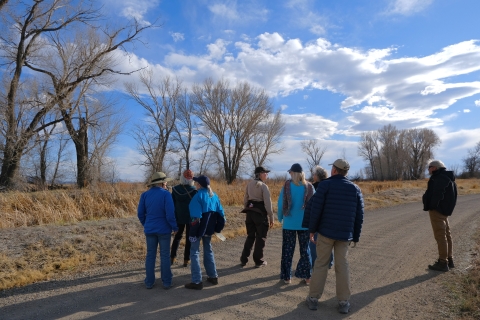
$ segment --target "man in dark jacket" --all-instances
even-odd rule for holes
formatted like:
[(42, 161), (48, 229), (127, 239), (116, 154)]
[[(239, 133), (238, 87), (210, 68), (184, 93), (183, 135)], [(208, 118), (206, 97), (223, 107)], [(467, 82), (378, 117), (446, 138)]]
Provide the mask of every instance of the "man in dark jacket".
[(454, 268), (452, 248), (452, 241), (448, 218), (452, 213), (456, 204), (457, 196), (457, 188), (454, 175), (452, 171), (446, 171), (446, 168), (442, 161), (434, 160), (429, 163), (428, 170), (431, 177), (428, 182), (428, 186), (423, 198), (423, 211), (429, 211), (430, 219), (435, 239), (438, 247), (439, 257), (437, 261), (432, 265), (427, 266), (429, 269), (439, 271), (449, 271), (449, 268)]
[(309, 296), (305, 299), (310, 310), (318, 310), (318, 300), (323, 293), (327, 275), (332, 249), (334, 250), (336, 281), (336, 293), (338, 301), (338, 311), (345, 314), (349, 312), (350, 308), (349, 300), (350, 296), (349, 268), (347, 258), (348, 248), (351, 241), (356, 244), (359, 240), (363, 222), (364, 208), (363, 196), (359, 187), (347, 179), (346, 176), (350, 167), (347, 161), (343, 159), (338, 159), (332, 164), (331, 177), (320, 183), (313, 197), (309, 220), (310, 241), (315, 242), (314, 238), (315, 232), (319, 233), (316, 243), (317, 258), (310, 284)]

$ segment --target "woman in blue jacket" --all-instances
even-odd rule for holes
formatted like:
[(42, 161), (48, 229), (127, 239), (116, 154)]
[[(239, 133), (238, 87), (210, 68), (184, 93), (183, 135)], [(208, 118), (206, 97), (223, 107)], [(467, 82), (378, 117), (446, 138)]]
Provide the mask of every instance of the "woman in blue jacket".
[(215, 233), (220, 233), (225, 225), (225, 216), (223, 208), (217, 195), (211, 190), (209, 178), (205, 176), (193, 177), (196, 187), (198, 191), (192, 199), (189, 205), (190, 216), (191, 218), (190, 235), (189, 239), (191, 243), (190, 255), (191, 265), (191, 283), (186, 284), (184, 288), (200, 290), (203, 289), (202, 274), (200, 264), (200, 239), (203, 244), (203, 261), (207, 276), (207, 281), (214, 285), (218, 285), (218, 276), (211, 241), (211, 236)]
[(295, 273), (295, 277), (303, 279), (307, 285), (309, 285), (311, 274), (311, 260), (309, 252), (309, 233), (307, 228), (302, 227), (305, 205), (312, 196), (314, 192), (313, 186), (305, 180), (305, 175), (300, 164), (296, 163), (291, 166), (289, 172), (291, 176), (291, 180), (287, 180), (281, 191), (278, 201), (278, 220), (283, 223), (282, 237), (281, 278), (287, 284), (291, 283), (292, 261), (296, 244), (296, 238), (298, 235), (300, 250), (300, 260), (298, 261)]

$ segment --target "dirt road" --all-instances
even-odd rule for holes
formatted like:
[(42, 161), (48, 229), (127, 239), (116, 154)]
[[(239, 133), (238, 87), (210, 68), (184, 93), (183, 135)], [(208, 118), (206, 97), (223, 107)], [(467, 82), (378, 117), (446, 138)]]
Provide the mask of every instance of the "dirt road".
[[(337, 314), (333, 268), (329, 273), (325, 292), (316, 311), (309, 311), (304, 301), (309, 289), (297, 279), (293, 279), (289, 286), (279, 281), (281, 242), (281, 230), (274, 230), (269, 233), (266, 250), (267, 268), (255, 269), (251, 263), (242, 269), (239, 264), (239, 258), (244, 238), (238, 238), (214, 245), (219, 278), (219, 286), (209, 286), (206, 282), (203, 291), (186, 290), (183, 285), (190, 281), (190, 271), (178, 265), (174, 267), (174, 288), (167, 291), (157, 284), (152, 290), (146, 290), (143, 284), (144, 270), (141, 262), (96, 271), (97, 274), (31, 285), (25, 288), (9, 290), (3, 293), (0, 299), (0, 319), (243, 319), (424, 319), (451, 318), (446, 302), (448, 296), (441, 291), (442, 286), (454, 277), (454, 273), (463, 272), (469, 265), (473, 245), (471, 237), (478, 230), (480, 219), (480, 195), (461, 196), (454, 213), (450, 220), (454, 242), (454, 250), (457, 268), (447, 274), (427, 270), (427, 265), (436, 259), (436, 246), (427, 213), (422, 211), (420, 202), (367, 212), (359, 245), (349, 251), (352, 293), (351, 302), (351, 312), (347, 315)], [(295, 255), (294, 266), (299, 257)]]

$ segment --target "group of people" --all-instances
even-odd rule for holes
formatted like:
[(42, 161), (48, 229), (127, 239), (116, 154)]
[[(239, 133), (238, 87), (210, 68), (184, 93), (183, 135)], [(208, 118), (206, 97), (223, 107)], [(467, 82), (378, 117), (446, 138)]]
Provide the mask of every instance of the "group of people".
[[(290, 179), (286, 180), (279, 195), (277, 217), (282, 226), (282, 248), (280, 268), (280, 280), (289, 285), (292, 280), (292, 266), (297, 238), (299, 243), (300, 257), (295, 269), (294, 276), (301, 279), (310, 289), (305, 301), (309, 309), (317, 310), (319, 300), (323, 293), (328, 271), (335, 264), (336, 292), (339, 313), (347, 314), (350, 309), (350, 284), (347, 254), (352, 242), (354, 247), (359, 241), (364, 217), (364, 200), (360, 188), (346, 177), (351, 165), (344, 159), (338, 159), (331, 164), (330, 178), (325, 169), (319, 166), (314, 167), (312, 171), (313, 184), (307, 181), (302, 166), (296, 162), (289, 170)], [(200, 240), (203, 244), (203, 260), (207, 275), (207, 281), (214, 285), (219, 283), (211, 241), (211, 236), (222, 231), (226, 221), (224, 211), (217, 195), (211, 190), (209, 177), (204, 176), (194, 177), (190, 170), (186, 170), (180, 178), (180, 184), (172, 188), (171, 194), (167, 191), (166, 182), (171, 180), (159, 171), (153, 175), (149, 183), (151, 188), (141, 195), (137, 216), (144, 227), (147, 245), (145, 286), (151, 289), (155, 282), (154, 269), (157, 249), (160, 244), (161, 278), (165, 290), (172, 286), (172, 273), (170, 267), (176, 260), (176, 255), (184, 229), (187, 234), (184, 255), (184, 268), (191, 264), (191, 282), (184, 285), (189, 289), (203, 290), (202, 275), (199, 256)], [(434, 264), (428, 266), (430, 270), (446, 271), (454, 267), (451, 235), (448, 219), (456, 205), (457, 191), (454, 176), (440, 160), (432, 160), (428, 167), (430, 177), (427, 190), (423, 196), (424, 210), (429, 211), (431, 223), (438, 246), (439, 258)], [(274, 216), (270, 192), (266, 182), (270, 171), (259, 165), (254, 172), (255, 178), (247, 183), (244, 199), (244, 208), (247, 236), (240, 258), (241, 267), (247, 266), (251, 254), (255, 268), (268, 266), (263, 254), (269, 228), (274, 226)], [(170, 251), (170, 236), (175, 234)]]

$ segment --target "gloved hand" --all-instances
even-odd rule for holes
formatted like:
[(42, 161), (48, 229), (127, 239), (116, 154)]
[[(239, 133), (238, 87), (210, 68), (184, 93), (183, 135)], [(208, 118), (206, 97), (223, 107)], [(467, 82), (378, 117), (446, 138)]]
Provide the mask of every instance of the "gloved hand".
[(197, 237), (189, 237), (190, 242), (194, 243), (195, 242), (197, 241)]

